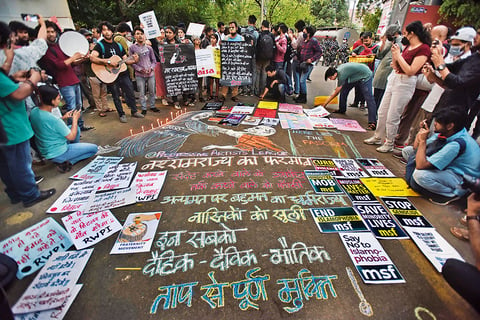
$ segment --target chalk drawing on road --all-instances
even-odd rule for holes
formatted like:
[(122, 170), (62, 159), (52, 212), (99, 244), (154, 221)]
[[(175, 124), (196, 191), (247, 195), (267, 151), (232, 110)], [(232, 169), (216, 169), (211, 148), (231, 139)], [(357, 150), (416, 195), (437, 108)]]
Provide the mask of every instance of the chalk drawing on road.
[(372, 307), (367, 301), (364, 296), (352, 271), (350, 267), (346, 267), (347, 274), (353, 287), (361, 301), (360, 301), (359, 305), (359, 309), (361, 313), (369, 317), (373, 316), (373, 311)]

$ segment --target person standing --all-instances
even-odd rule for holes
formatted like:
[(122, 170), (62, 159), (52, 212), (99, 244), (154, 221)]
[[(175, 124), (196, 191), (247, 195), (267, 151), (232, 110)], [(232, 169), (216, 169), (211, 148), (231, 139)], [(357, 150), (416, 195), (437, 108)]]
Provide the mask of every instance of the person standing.
[[(254, 94), (259, 95), (263, 92), (266, 84), (266, 79), (267, 77), (265, 69), (269, 64), (274, 55), (274, 51), (273, 46), (275, 43), (275, 39), (273, 35), (270, 31), (270, 26), (268, 21), (264, 20), (261, 25), (261, 31), (258, 38), (257, 43), (256, 53), (255, 70), (256, 78), (255, 76)], [(267, 49), (265, 44), (272, 43), (272, 47)]]
[[(238, 42), (243, 41), (244, 41), (244, 37), (239, 34), (238, 31), (238, 26), (236, 21), (231, 21), (229, 24), (229, 32), (230, 32), (228, 36), (227, 35), (224, 41)], [(232, 86), (232, 95), (231, 99), (235, 102), (239, 101), (238, 96), (239, 87), (237, 86)], [(228, 92), (228, 86), (223, 86), (221, 89), (221, 96), (219, 99), (224, 102), (226, 96)]]
[(147, 111), (147, 101), (145, 91), (145, 85), (148, 89), (148, 102), (150, 110), (154, 112), (160, 112), (155, 106), (155, 79), (154, 72), (156, 64), (156, 60), (153, 49), (149, 46), (145, 44), (145, 39), (144, 30), (139, 27), (134, 27), (134, 33), (135, 43), (130, 46), (130, 52), (129, 56), (131, 57), (136, 53), (139, 57), (138, 62), (133, 65), (135, 72), (137, 87), (140, 94), (140, 102), (142, 110), (142, 115), (146, 115)]
[[(90, 59), (93, 63), (110, 67), (115, 68), (119, 66), (119, 62), (112, 61), (111, 57), (116, 55), (122, 58), (124, 62), (128, 65), (135, 63), (138, 58), (137, 54), (131, 56), (135, 59), (127, 59), (127, 55), (121, 45), (113, 41), (113, 26), (108, 21), (104, 21), (99, 24), (99, 28), (102, 33), (103, 39), (99, 41), (92, 51)], [(115, 81), (109, 85), (114, 103), (121, 122), (126, 124), (127, 120), (120, 98), (120, 88), (121, 88), (125, 96), (126, 103), (131, 110), (132, 117), (137, 118), (145, 118), (142, 114), (137, 112), (133, 86), (127, 70), (120, 73)]]
[(284, 70), (285, 59), (285, 55), (287, 48), (287, 41), (286, 34), (288, 30), (287, 26), (282, 23), (278, 25), (277, 30), (277, 35), (275, 39), (276, 47), (274, 58), (273, 60), (276, 68), (280, 70)]

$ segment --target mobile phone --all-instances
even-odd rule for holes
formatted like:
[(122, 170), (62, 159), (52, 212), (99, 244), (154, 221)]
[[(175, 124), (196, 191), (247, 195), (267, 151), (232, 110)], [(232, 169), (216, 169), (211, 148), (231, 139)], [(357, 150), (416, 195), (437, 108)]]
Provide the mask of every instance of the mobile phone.
[(11, 38), (8, 38), (7, 41), (7, 49), (11, 49)]
[(25, 21), (34, 22), (38, 22), (38, 15), (34, 14), (21, 14), (22, 20)]

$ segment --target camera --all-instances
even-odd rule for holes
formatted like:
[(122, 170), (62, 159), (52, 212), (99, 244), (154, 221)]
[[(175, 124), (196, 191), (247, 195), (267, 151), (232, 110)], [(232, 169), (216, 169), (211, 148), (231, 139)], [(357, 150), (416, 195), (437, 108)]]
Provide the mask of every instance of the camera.
[(21, 14), (22, 20), (32, 22), (38, 22), (38, 17), (39, 19), (38, 15), (34, 14)]

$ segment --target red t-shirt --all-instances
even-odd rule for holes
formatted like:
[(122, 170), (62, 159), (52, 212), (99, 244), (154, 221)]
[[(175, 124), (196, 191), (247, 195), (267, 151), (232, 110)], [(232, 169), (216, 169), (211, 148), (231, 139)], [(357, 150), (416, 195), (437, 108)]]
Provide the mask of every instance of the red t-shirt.
[[(423, 44), (418, 47), (414, 49), (410, 50), (410, 47), (405, 48), (402, 53), (402, 56), (406, 62), (410, 65), (411, 65), (415, 57), (420, 56), (425, 56), (429, 59), (431, 55), (430, 47), (426, 44)], [(421, 72), (421, 67), (418, 72), (415, 74), (420, 74)]]

